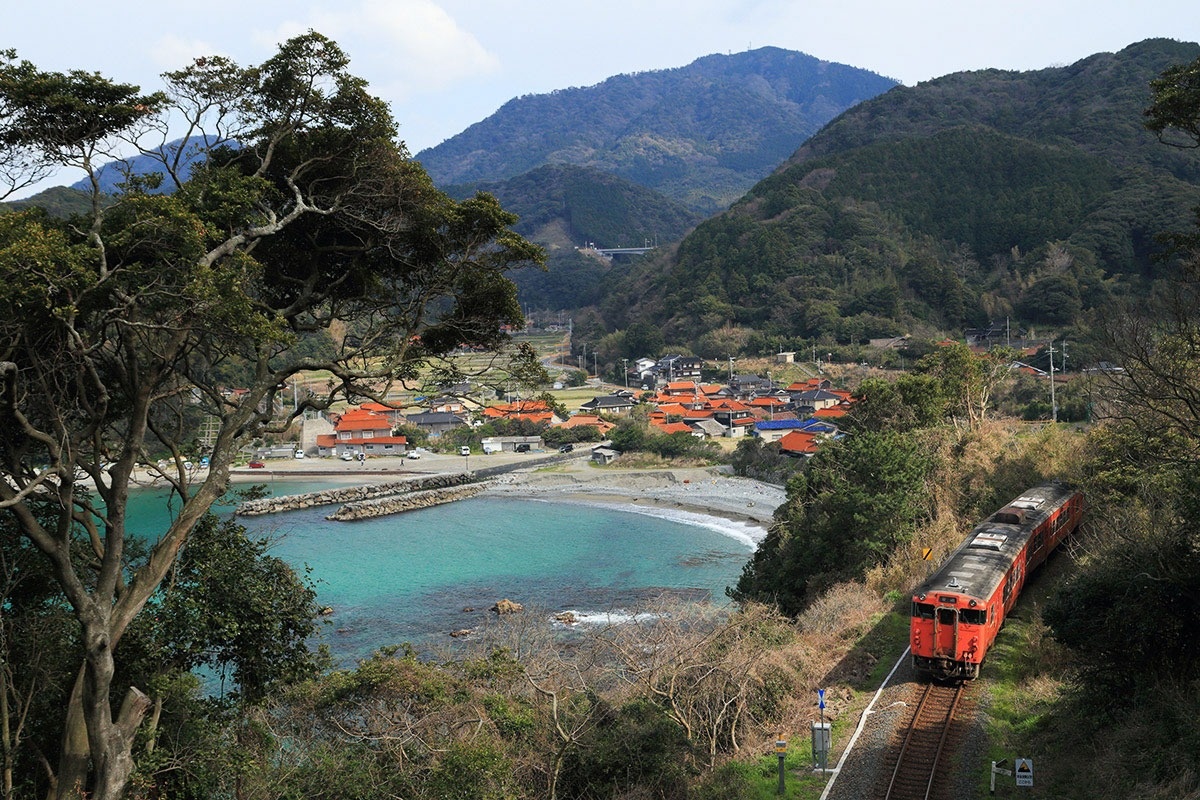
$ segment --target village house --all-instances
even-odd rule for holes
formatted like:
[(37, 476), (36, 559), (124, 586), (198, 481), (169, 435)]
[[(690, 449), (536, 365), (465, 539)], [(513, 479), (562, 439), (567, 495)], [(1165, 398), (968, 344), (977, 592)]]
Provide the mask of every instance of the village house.
[(811, 457), (819, 450), (818, 435), (809, 432), (794, 430), (789, 432), (779, 441), (781, 453), (797, 457)]
[(335, 433), (317, 436), (318, 456), (360, 456), (403, 455), (407, 449), (407, 437), (392, 435), (392, 423), (388, 417), (378, 412), (359, 407), (346, 410), (335, 423)]
[(407, 415), (404, 419), (405, 423), (426, 432), (432, 438), (436, 438), (449, 431), (467, 424), (466, 419), (455, 413), (440, 411), (432, 411)]
[(633, 409), (635, 402), (634, 398), (621, 394), (608, 395), (596, 397), (581, 404), (581, 410), (596, 413), (622, 414), (629, 413)]
[(483, 409), (481, 413), (487, 420), (504, 419), (515, 419), (547, 424), (558, 424), (562, 421), (545, 401), (539, 400), (519, 400), (514, 402), (497, 404)]

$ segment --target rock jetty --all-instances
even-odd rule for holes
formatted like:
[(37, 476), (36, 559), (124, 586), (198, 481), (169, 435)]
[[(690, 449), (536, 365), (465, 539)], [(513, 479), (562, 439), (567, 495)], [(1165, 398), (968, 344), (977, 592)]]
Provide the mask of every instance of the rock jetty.
[(336, 521), (351, 521), (371, 518), (430, 507), (463, 499), (479, 494), (484, 488), (478, 484), (471, 484), (413, 492), (357, 502), (348, 503), (325, 519)]
[(460, 486), (473, 480), (467, 473), (447, 473), (384, 483), (335, 488), (308, 493), (267, 498), (243, 502), (237, 508), (235, 514), (245, 516), (255, 516), (336, 504), (353, 503), (429, 490)]

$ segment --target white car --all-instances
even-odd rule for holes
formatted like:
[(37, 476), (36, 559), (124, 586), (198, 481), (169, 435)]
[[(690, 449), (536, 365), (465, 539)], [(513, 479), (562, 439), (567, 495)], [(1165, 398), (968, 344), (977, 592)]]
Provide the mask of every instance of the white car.
[(355, 457), (350, 453), (343, 453), (340, 457), (341, 460), (346, 461), (353, 461)]
[(407, 452), (405, 457), (412, 460), (421, 459), (421, 453), (415, 450)]

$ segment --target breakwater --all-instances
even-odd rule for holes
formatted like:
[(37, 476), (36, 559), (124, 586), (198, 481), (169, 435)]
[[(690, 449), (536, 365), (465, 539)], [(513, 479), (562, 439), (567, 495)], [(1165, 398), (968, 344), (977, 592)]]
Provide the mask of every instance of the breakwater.
[(240, 516), (255, 516), (337, 504), (350, 504), (463, 486), (476, 478), (466, 473), (450, 473), (425, 476), (384, 483), (333, 488), (315, 492), (258, 499), (241, 503), (234, 512)]
[(333, 514), (327, 516), (326, 519), (336, 521), (354, 521), (399, 513), (412, 510), (422, 509), (471, 497), (484, 490), (481, 484), (469, 484), (443, 488), (423, 490), (345, 504)]

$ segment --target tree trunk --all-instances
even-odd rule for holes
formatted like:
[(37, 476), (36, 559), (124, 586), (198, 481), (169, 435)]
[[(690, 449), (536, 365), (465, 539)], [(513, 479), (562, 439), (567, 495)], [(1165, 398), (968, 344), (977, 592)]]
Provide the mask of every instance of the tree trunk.
[[(132, 751), (135, 734), (151, 704), (149, 697), (135, 687), (129, 689), (114, 720), (109, 699), (114, 666), (107, 635), (85, 635), (88, 646), (87, 659), (76, 682), (67, 712), (67, 721), (59, 772), (57, 800), (77, 800), (89, 789), (88, 800), (117, 800), (123, 795), (134, 766)], [(89, 756), (92, 772), (90, 786), (87, 781)]]
[(89, 751), (86, 725), (83, 713), (83, 686), (85, 679), (86, 666), (81, 666), (76, 678), (68, 703), (64, 727), (62, 745), (53, 797), (57, 800), (75, 800), (82, 797), (88, 774), (89, 760)]

